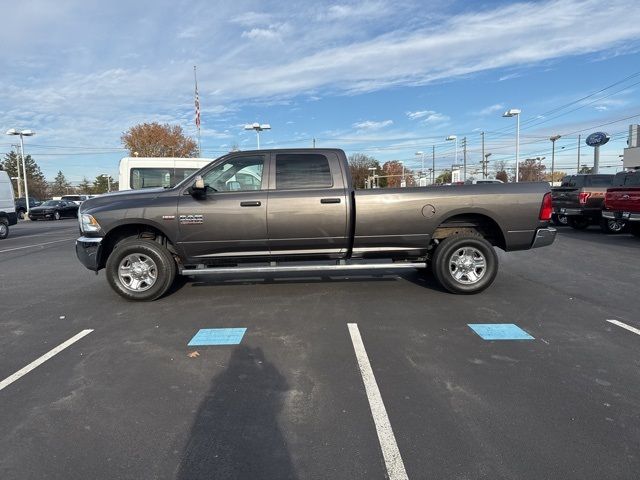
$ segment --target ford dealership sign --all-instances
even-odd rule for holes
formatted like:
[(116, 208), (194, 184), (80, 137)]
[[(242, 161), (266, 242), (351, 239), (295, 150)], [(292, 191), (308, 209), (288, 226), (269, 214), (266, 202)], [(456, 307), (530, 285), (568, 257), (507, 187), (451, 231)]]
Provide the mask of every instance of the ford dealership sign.
[(610, 138), (608, 134), (603, 132), (596, 132), (589, 135), (585, 140), (586, 144), (593, 147), (597, 147), (606, 144)]

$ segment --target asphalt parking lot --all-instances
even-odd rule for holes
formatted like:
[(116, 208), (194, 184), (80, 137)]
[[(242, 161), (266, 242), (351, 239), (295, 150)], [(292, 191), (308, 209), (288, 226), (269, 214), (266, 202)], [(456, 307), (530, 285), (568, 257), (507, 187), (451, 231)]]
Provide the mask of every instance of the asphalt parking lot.
[[(78, 223), (68, 220), (56, 222), (21, 222), (0, 245), (0, 383), (82, 331), (83, 335), (40, 365), (0, 388), (0, 479), (100, 479), (299, 478), (372, 479), (376, 478), (447, 479), (635, 479), (640, 468), (640, 335), (606, 320), (640, 328), (640, 311), (637, 306), (640, 281), (640, 242), (629, 235), (603, 235), (596, 229), (580, 232), (563, 229), (552, 247), (500, 255), (501, 269), (495, 284), (482, 295), (451, 296), (416, 272), (311, 277), (299, 275), (208, 279), (179, 284), (171, 295), (152, 303), (128, 303), (110, 290), (102, 273), (96, 277), (77, 262), (73, 248)], [(532, 336), (531, 340), (484, 341), (467, 324), (513, 323)], [(199, 329), (247, 328), (239, 345), (187, 346)], [(400, 457), (391, 462), (382, 450), (395, 445)], [(373, 377), (383, 406), (378, 405), (370, 382)], [(352, 333), (357, 330), (362, 340), (361, 356)], [(371, 365), (371, 379), (362, 365), (363, 360)]]

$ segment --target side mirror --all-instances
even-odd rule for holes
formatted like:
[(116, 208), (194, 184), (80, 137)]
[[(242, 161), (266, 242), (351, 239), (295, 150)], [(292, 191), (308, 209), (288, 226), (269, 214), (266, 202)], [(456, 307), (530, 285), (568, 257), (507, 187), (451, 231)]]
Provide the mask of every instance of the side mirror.
[(194, 198), (198, 199), (202, 199), (206, 198), (206, 188), (203, 177), (199, 175), (195, 177), (194, 183), (189, 187), (188, 191)]

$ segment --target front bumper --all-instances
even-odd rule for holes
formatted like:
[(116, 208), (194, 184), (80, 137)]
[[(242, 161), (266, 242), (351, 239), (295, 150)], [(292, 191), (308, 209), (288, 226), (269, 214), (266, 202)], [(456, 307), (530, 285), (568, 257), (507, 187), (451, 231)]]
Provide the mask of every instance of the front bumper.
[(90, 270), (97, 272), (100, 266), (100, 257), (103, 237), (88, 237), (82, 236), (76, 240), (76, 253), (79, 260), (84, 266)]
[(29, 219), (33, 220), (44, 219), (50, 219), (54, 217), (54, 212), (41, 212), (35, 213), (29, 212), (28, 217), (29, 215)]
[(620, 220), (636, 222), (634, 221), (640, 221), (640, 213), (625, 212), (621, 211), (617, 211), (603, 210), (602, 213), (602, 217), (606, 219), (615, 220)]
[(532, 243), (531, 248), (537, 248), (547, 246), (552, 244), (556, 238), (557, 230), (551, 227), (545, 228), (540, 228), (536, 230), (536, 234)]

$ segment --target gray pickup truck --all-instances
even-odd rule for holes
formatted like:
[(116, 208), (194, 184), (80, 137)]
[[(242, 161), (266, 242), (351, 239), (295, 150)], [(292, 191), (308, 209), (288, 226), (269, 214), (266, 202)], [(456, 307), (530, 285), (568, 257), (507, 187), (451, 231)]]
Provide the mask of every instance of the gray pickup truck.
[(81, 206), (79, 214), (81, 236), (76, 243), (76, 254), (85, 267), (97, 272), (104, 267), (109, 284), (120, 295), (131, 300), (154, 300), (166, 293), (177, 274), (192, 276), (221, 274), (423, 268), (429, 267), (443, 288), (455, 293), (472, 294), (487, 288), (497, 275), (498, 261), (494, 246), (509, 252), (550, 245), (557, 231), (549, 226), (552, 210), (551, 194), (547, 183), (498, 184), (361, 190), (354, 190), (346, 155), (339, 149), (296, 149), (234, 152), (217, 159), (173, 188), (117, 192), (87, 200)]

